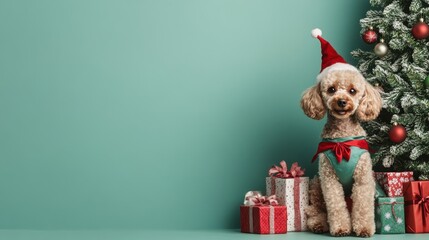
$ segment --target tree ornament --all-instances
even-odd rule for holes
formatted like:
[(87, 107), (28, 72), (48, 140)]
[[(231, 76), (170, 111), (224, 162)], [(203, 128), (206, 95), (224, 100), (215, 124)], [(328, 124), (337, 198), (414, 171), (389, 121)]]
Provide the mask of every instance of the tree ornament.
[(363, 33), (362, 36), (363, 41), (368, 44), (372, 44), (372, 43), (376, 42), (378, 37), (376, 32), (373, 29), (373, 27), (371, 27)]
[(418, 23), (413, 26), (412, 30), (412, 34), (414, 37), (415, 38), (419, 40), (427, 38), (429, 35), (429, 28), (428, 24), (425, 23), (423, 18), (420, 18)]
[(380, 92), (381, 93), (385, 92), (384, 91), (384, 90), (377, 81), (374, 85), (374, 88)]
[(379, 57), (382, 57), (386, 55), (388, 51), (388, 47), (387, 44), (384, 43), (384, 39), (380, 39), (380, 42), (375, 46), (374, 50), (375, 54)]
[(424, 81), (425, 86), (428, 90), (429, 88), (429, 76), (427, 76)]
[(391, 155), (386, 156), (383, 160), (382, 163), (385, 168), (387, 168), (391, 167), (394, 162), (394, 157)]
[(401, 125), (395, 122), (393, 124), (394, 126), (390, 129), (389, 134), (389, 138), (392, 142), (396, 143), (400, 143), (404, 141), (405, 140), (407, 136), (407, 132), (404, 126)]

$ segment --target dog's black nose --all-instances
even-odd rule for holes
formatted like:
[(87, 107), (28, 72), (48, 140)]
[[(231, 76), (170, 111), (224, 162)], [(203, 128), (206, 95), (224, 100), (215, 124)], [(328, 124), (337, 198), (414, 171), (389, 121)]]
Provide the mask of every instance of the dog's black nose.
[(339, 99), (337, 102), (338, 106), (342, 108), (344, 108), (346, 106), (347, 102), (343, 99)]

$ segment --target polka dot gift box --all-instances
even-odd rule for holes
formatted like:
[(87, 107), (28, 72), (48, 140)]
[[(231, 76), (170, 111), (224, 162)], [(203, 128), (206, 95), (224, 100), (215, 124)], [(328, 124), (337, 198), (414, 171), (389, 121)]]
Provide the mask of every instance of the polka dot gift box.
[(405, 233), (404, 205), (404, 197), (379, 197), (376, 201), (375, 215), (376, 227), (376, 232), (382, 234), (386, 234)]
[(246, 193), (244, 203), (240, 208), (240, 214), (241, 232), (247, 233), (266, 234), (274, 234), (287, 233), (287, 227), (285, 223), (287, 218), (287, 210), (285, 206), (278, 205), (277, 199), (274, 195), (270, 196), (263, 196), (257, 191), (250, 191)]
[(375, 172), (375, 177), (378, 183), (382, 186), (386, 193), (388, 197), (396, 197), (403, 196), (403, 184), (414, 180), (413, 177), (413, 172), (409, 171), (411, 172)]
[(305, 171), (296, 163), (292, 164), (291, 169), (287, 171), (287, 165), (285, 161), (281, 161), (279, 166), (273, 166), (269, 171), (270, 177), (266, 177), (266, 185), (267, 195), (276, 195), (280, 205), (286, 205), (287, 209), (287, 227), (288, 231), (307, 231), (307, 225), (306, 223), (307, 219), (304, 210), (308, 205), (309, 177), (303, 177)]

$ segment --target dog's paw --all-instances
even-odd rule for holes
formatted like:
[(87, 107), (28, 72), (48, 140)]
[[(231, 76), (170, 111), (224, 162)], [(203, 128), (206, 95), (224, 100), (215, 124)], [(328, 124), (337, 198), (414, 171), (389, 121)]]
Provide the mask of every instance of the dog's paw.
[(356, 236), (361, 237), (370, 237), (374, 235), (375, 233), (375, 225), (374, 221), (367, 221), (363, 222), (363, 218), (362, 221), (353, 221), (353, 230), (356, 234)]
[(329, 231), (329, 227), (327, 221), (326, 213), (318, 213), (318, 214), (307, 218), (307, 225), (309, 230), (314, 233), (324, 233)]
[(351, 234), (351, 233), (350, 229), (345, 229), (339, 228), (341, 229), (338, 229), (333, 232), (332, 231), (330, 232), (332, 236), (338, 237), (347, 236)]
[(314, 233), (319, 234), (324, 233), (328, 231), (328, 227), (321, 223), (318, 223), (313, 225), (310, 227), (309, 225), (309, 230)]
[(350, 235), (352, 231), (352, 227), (350, 222), (344, 221), (346, 222), (337, 222), (336, 225), (332, 226), (330, 226), (330, 234), (337, 237), (346, 236)]
[(375, 232), (375, 229), (372, 227), (361, 227), (363, 228), (358, 228), (354, 229), (354, 231), (356, 234), (356, 236), (365, 238), (373, 236)]

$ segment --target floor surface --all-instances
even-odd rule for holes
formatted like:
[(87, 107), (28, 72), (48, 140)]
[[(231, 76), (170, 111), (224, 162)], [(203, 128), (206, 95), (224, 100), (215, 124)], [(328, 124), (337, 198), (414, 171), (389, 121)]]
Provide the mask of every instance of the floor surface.
[[(272, 240), (286, 240), (284, 239), (302, 240), (345, 239), (361, 239), (356, 237), (333, 238), (328, 235), (318, 235), (306, 232), (301, 233), (291, 232), (287, 234), (271, 235), (261, 235), (240, 233), (239, 230), (210, 230), (204, 231), (200, 230), (196, 231), (146, 230), (104, 230), (72, 231), (64, 231), (54, 230), (50, 231), (34, 230), (0, 230), (0, 239), (11, 240), (86, 240), (162, 240), (166, 239), (191, 240), (221, 240), (225, 239), (242, 240), (251, 240), (255, 239)], [(413, 234), (377, 235), (370, 239), (409, 240), (429, 240), (429, 234)]]

